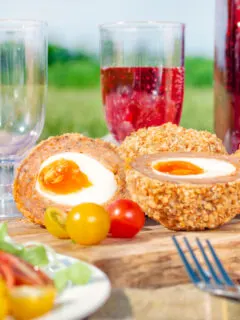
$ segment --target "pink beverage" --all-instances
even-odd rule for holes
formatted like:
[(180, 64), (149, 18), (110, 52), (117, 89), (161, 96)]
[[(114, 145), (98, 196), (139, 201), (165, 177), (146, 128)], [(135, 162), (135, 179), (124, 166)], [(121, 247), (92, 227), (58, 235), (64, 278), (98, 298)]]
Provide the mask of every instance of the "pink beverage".
[(184, 36), (185, 28), (184, 24), (177, 22), (146, 21), (138, 22), (121, 22), (100, 25), (100, 48), (101, 70), (102, 97), (106, 120), (110, 132), (118, 142), (123, 141), (125, 137), (140, 128), (146, 128), (152, 126), (159, 126), (166, 122), (172, 122), (179, 125), (182, 109), (184, 86)]
[(240, 146), (240, 0), (216, 0), (216, 23), (215, 56), (215, 129), (217, 134), (223, 141), (229, 153), (235, 152)]
[(165, 67), (161, 68), (153, 67), (107, 67), (101, 69), (102, 94), (105, 111), (106, 120), (110, 131), (117, 141), (121, 142), (124, 138), (132, 132), (144, 127), (157, 126), (167, 122), (172, 122), (178, 125), (181, 117), (184, 88), (184, 67)]

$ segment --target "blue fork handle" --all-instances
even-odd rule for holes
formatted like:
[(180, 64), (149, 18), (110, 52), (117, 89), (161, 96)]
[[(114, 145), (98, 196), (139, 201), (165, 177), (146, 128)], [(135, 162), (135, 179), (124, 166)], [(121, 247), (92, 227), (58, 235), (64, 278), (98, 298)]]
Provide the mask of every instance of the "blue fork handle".
[(222, 277), (227, 285), (230, 286), (234, 287), (235, 285), (231, 278), (229, 276), (222, 264), (217, 255), (209, 240), (206, 240), (206, 242), (212, 255)]
[(173, 241), (176, 247), (182, 261), (185, 267), (189, 277), (194, 284), (198, 284), (200, 281), (200, 280), (199, 276), (195, 273), (188, 260), (180, 246), (176, 238), (176, 236), (172, 236)]
[(209, 276), (208, 277), (205, 271), (204, 271), (195, 254), (187, 238), (185, 237), (184, 236), (184, 241), (189, 251), (196, 266), (198, 273), (199, 271), (200, 276), (204, 282), (208, 284), (209, 282), (210, 284), (211, 280)]

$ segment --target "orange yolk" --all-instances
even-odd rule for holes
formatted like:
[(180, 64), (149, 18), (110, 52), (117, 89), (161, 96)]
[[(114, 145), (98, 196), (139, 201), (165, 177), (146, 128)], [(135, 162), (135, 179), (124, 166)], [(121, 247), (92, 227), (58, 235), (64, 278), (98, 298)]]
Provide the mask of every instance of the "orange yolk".
[(154, 169), (160, 172), (175, 175), (195, 175), (200, 174), (204, 172), (204, 170), (196, 165), (193, 164), (189, 162), (183, 161), (167, 161), (165, 162), (158, 162), (158, 163), (154, 165)]
[(72, 193), (91, 186), (92, 185), (87, 176), (81, 171), (79, 167), (74, 161), (64, 159), (60, 159), (53, 162), (42, 169), (39, 175), (39, 183), (43, 188), (56, 194), (67, 194)]

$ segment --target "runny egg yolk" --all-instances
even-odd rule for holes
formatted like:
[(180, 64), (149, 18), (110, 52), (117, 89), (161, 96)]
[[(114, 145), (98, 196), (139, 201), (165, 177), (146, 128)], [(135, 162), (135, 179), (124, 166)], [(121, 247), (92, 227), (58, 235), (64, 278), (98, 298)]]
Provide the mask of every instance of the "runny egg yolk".
[(56, 194), (66, 194), (73, 193), (80, 190), (89, 187), (93, 184), (88, 179), (87, 175), (82, 172), (77, 164), (73, 161), (65, 159), (60, 159), (51, 163), (43, 168), (40, 173), (38, 178), (40, 186), (44, 189), (48, 191), (52, 192)]
[(186, 161), (168, 161), (164, 162), (159, 162), (153, 165), (154, 169), (160, 172), (175, 175), (195, 175), (204, 173), (204, 170), (198, 166)]

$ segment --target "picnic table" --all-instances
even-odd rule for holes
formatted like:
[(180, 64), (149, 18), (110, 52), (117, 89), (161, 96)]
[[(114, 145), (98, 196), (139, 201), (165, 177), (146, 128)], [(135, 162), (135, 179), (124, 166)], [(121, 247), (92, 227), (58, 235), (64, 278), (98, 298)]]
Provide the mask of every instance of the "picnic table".
[(53, 247), (57, 252), (75, 257), (90, 262), (104, 271), (109, 277), (113, 287), (110, 298), (102, 308), (89, 318), (89, 320), (134, 319), (195, 320), (237, 320), (240, 316), (240, 304), (224, 299), (211, 296), (200, 291), (190, 284), (184, 268), (170, 237), (174, 234), (180, 236), (187, 235), (194, 248), (194, 241), (197, 235), (200, 239), (210, 239), (225, 267), (236, 282), (240, 277), (239, 265), (240, 261), (240, 220), (236, 219), (216, 230), (200, 232), (173, 232), (150, 220), (135, 239), (114, 239), (108, 238), (101, 244), (97, 246), (85, 247), (74, 244), (69, 240), (61, 240), (53, 237), (43, 228), (24, 219), (8, 221), (9, 234), (19, 242), (34, 241), (41, 237), (41, 241)]

